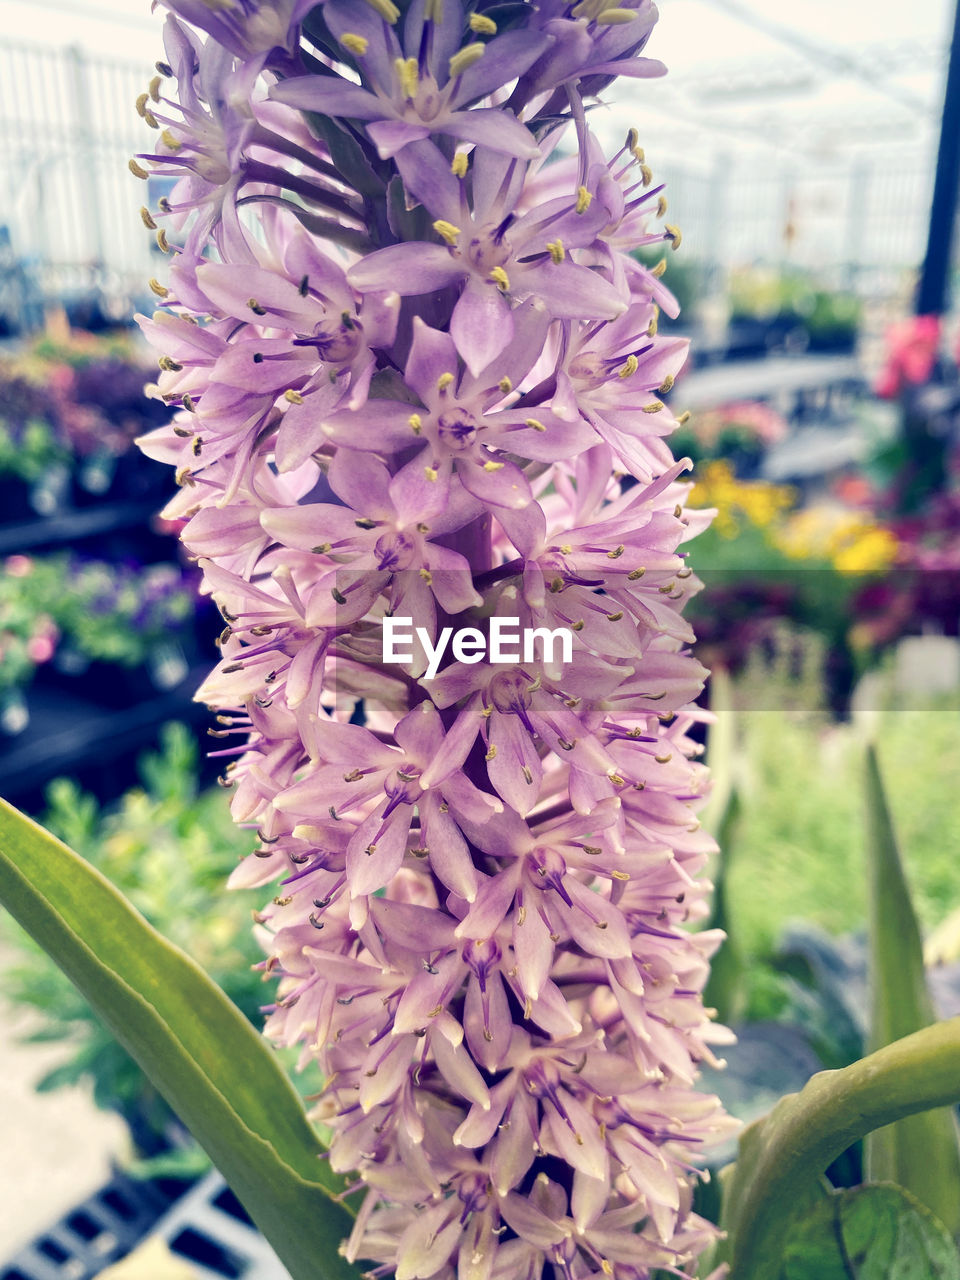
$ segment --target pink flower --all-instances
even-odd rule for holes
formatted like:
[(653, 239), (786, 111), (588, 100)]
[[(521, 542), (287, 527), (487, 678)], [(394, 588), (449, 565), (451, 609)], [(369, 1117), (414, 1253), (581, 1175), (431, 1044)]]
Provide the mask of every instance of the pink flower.
[[(657, 335), (657, 311), (677, 308), (658, 276), (628, 256), (638, 244), (679, 244), (634, 134), (610, 160), (587, 129), (584, 103), (617, 74), (655, 74), (660, 66), (640, 58), (656, 13), (646, 1), (618, 10), (556, 2), (484, 9), (414, 0), (402, 21), (388, 0), (326, 0), (322, 10), (243, 0), (222, 13), (168, 3), (210, 35), (205, 41), (171, 19), (167, 35), (180, 106), (154, 91), (144, 110), (170, 131), (149, 165), (181, 176), (175, 200), (155, 213), (182, 231), (158, 315), (140, 320), (162, 367), (154, 391), (175, 413), (142, 447), (175, 467), (180, 489), (167, 506), (225, 619), (218, 664), (197, 695), (216, 710), (234, 816), (259, 842), (230, 883), (274, 888), (257, 924), (277, 987), (265, 1034), (317, 1061), (328, 1081), (316, 1113), (332, 1134), (329, 1161), (367, 1189), (346, 1253), (402, 1280), (643, 1279), (660, 1269), (688, 1275), (714, 1231), (691, 1211), (701, 1151), (730, 1127), (717, 1100), (695, 1091), (698, 1067), (729, 1034), (712, 1024), (700, 998), (717, 934), (687, 930), (707, 914), (704, 868), (714, 846), (695, 818), (709, 787), (692, 732), (705, 673), (691, 654), (684, 604), (697, 589), (685, 544), (703, 521), (686, 513), (685, 460), (673, 460), (666, 395), (686, 360), (686, 343)], [(502, 633), (526, 638), (513, 657), (494, 650)], [(564, 130), (577, 154), (549, 164)], [(402, 622), (410, 629), (402, 652), (386, 642)]]

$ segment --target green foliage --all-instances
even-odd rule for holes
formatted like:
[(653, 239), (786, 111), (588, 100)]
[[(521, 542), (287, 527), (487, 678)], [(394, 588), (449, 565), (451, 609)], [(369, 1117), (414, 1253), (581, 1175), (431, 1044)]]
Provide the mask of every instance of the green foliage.
[(922, 1204), (901, 1188), (892, 1185), (871, 1185), (835, 1193), (818, 1201), (790, 1230), (783, 1250), (782, 1280), (960, 1280), (960, 1256), (947, 1230)]
[(351, 1226), (350, 1214), (334, 1198), (345, 1186), (321, 1158), (319, 1143), (277, 1058), (249, 1022), (185, 953), (159, 935), (101, 874), (36, 824), (0, 801), (0, 900), (43, 948), (51, 954), (145, 1071), (209, 1154), (296, 1280), (357, 1280), (358, 1272), (339, 1255), (338, 1245)]
[[(934, 1022), (935, 1016), (926, 981), (921, 937), (890, 816), (875, 751), (870, 747), (866, 759), (866, 825), (870, 907), (869, 924), (872, 993), (871, 1046), (877, 1049)], [(869, 1181), (893, 1181), (906, 1188), (939, 1217), (952, 1232), (960, 1232), (960, 1152), (954, 1111), (941, 1109), (913, 1116), (868, 1135), (865, 1144), (866, 1173)]]
[(41, 480), (51, 468), (64, 464), (70, 459), (69, 451), (57, 438), (51, 426), (42, 420), (32, 419), (14, 430), (0, 419), (0, 476), (12, 476), (32, 485)]
[[(729, 1233), (716, 1252), (715, 1260), (732, 1262), (732, 1280), (780, 1280), (784, 1244), (794, 1221), (808, 1211), (823, 1171), (847, 1148), (873, 1130), (924, 1111), (954, 1103), (960, 1096), (960, 1018), (954, 1018), (906, 1037), (845, 1068), (815, 1075), (799, 1093), (782, 1098), (767, 1117), (744, 1132), (736, 1165), (724, 1177), (722, 1226)], [(917, 1280), (928, 1274), (918, 1269)]]
[[(145, 787), (128, 792), (113, 812), (105, 812), (70, 780), (59, 779), (49, 786), (46, 825), (105, 875), (162, 935), (187, 951), (255, 1025), (267, 992), (251, 966), (262, 958), (251, 933), (250, 916), (259, 899), (254, 892), (225, 892), (224, 881), (248, 843), (233, 824), (220, 791), (199, 793), (196, 784), (198, 753), (193, 733), (181, 724), (169, 724), (163, 729), (161, 752), (146, 756), (140, 764)], [(67, 977), (26, 933), (3, 921), (22, 957), (7, 975), (6, 997), (40, 1013), (40, 1023), (31, 1040), (62, 1041), (69, 1055), (42, 1080), (40, 1088), (53, 1089), (85, 1079), (91, 1080), (97, 1105), (118, 1111), (126, 1120), (140, 1152), (148, 1156), (165, 1147), (174, 1116), (129, 1053), (121, 1047)]]

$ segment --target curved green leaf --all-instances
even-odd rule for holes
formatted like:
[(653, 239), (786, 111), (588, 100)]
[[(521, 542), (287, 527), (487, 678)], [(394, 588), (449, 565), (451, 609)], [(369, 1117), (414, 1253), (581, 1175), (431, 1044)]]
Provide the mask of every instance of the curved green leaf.
[(808, 1204), (811, 1188), (820, 1174), (848, 1147), (875, 1129), (923, 1111), (952, 1104), (960, 1097), (960, 1016), (912, 1034), (843, 1069), (818, 1073), (800, 1092), (783, 1098), (765, 1119), (745, 1132), (737, 1165), (724, 1183), (724, 1227), (729, 1234), (718, 1251), (717, 1261), (732, 1260), (731, 1280), (778, 1280), (785, 1233), (798, 1206)]
[(866, 1185), (832, 1194), (795, 1222), (784, 1244), (781, 1280), (960, 1280), (960, 1255), (947, 1229), (923, 1204), (897, 1185)]
[[(866, 832), (870, 894), (871, 1048), (877, 1049), (935, 1022), (935, 1015), (926, 980), (922, 941), (889, 810), (875, 750), (871, 745), (866, 752)], [(932, 1211), (952, 1233), (960, 1232), (960, 1147), (953, 1109), (941, 1109), (915, 1115), (867, 1135), (865, 1143), (866, 1178), (872, 1182), (893, 1182), (907, 1189)]]
[(344, 1190), (343, 1181), (330, 1170), (296, 1093), (270, 1048), (229, 1000), (187, 955), (160, 936), (102, 875), (38, 825), (0, 800), (0, 902), (58, 963), (180, 1116), (232, 1187), (295, 1280), (357, 1280), (359, 1272), (340, 1257), (337, 1246), (353, 1225), (349, 1212), (333, 1198)]

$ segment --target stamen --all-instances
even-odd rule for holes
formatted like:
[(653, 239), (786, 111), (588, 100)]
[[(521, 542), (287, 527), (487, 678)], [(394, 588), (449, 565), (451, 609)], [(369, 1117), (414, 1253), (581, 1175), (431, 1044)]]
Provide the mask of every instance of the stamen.
[(489, 460), (482, 465), (485, 472), (492, 473), (496, 472), (504, 468), (505, 464), (501, 462), (496, 462), (492, 460)]
[(291, 404), (296, 405), (302, 405), (305, 401), (304, 396), (294, 389), (289, 389), (284, 392), (284, 399)]
[(672, 249), (676, 251), (682, 242), (682, 235), (680, 230), (675, 226), (666, 223), (664, 229), (666, 233), (666, 237), (672, 241)]
[(651, 274), (657, 278), (662, 278), (667, 268), (667, 258), (662, 258), (655, 266), (651, 268)]
[(151, 278), (148, 282), (148, 286), (155, 295), (161, 298), (169, 296), (169, 290), (161, 284), (155, 278)]
[(448, 371), (441, 374), (437, 380), (437, 388), (439, 392), (445, 392), (454, 381), (454, 374)]
[(495, 35), (498, 29), (496, 23), (490, 18), (485, 15), (477, 13), (471, 13), (469, 20), (469, 25), (471, 30), (477, 34), (488, 35)]
[(139, 179), (146, 180), (150, 177), (149, 172), (145, 169), (132, 157), (128, 163), (128, 167), (131, 173)]
[(398, 57), (394, 62), (394, 68), (400, 83), (401, 90), (406, 98), (411, 99), (415, 98), (419, 86), (418, 63), (416, 58), (403, 59)]
[(618, 372), (618, 377), (623, 380), (636, 372), (639, 366), (639, 362), (635, 354), (631, 354)]
[(498, 386), (501, 392), (508, 395), (513, 389), (513, 385), (511, 379), (505, 376), (499, 380)]
[(422, 428), (422, 417), (417, 413), (412, 413), (408, 420), (410, 426), (414, 433), (418, 435), (421, 434)]
[(525, 422), (526, 426), (538, 432), (545, 432), (547, 429), (545, 425), (540, 421), (534, 418), (528, 418)]
[(484, 55), (486, 47), (482, 42), (476, 42), (462, 48), (449, 59), (449, 73), (451, 78), (455, 78), (477, 62)]
[(664, 407), (663, 403), (659, 401), (652, 401), (649, 405), (641, 406), (641, 411), (647, 414), (654, 414), (660, 412)]
[(367, 37), (354, 33), (347, 32), (340, 38), (340, 42), (343, 47), (356, 56), (362, 56), (366, 54), (369, 43)]
[(141, 218), (146, 228), (153, 231), (157, 230), (157, 225), (147, 207), (143, 206), (140, 211)]
[(674, 385), (675, 379), (673, 375), (668, 374), (658, 389), (658, 394), (668, 394)]
[(171, 151), (175, 153), (181, 150), (181, 144), (173, 134), (169, 128), (162, 130), (161, 139), (165, 146)]
[(602, 11), (596, 18), (597, 23), (603, 25), (622, 25), (634, 21), (638, 16), (637, 11), (623, 8), (612, 8)]
[(457, 244), (459, 236), (462, 234), (461, 229), (448, 221), (442, 219), (438, 219), (432, 224), (434, 229), (445, 241), (448, 245), (453, 246)]
[(455, 153), (451, 162), (451, 170), (456, 177), (462, 178), (466, 175), (468, 168), (468, 153), (459, 151)]
[(148, 86), (148, 92), (150, 97), (155, 103), (159, 103), (160, 99), (160, 94), (159, 92), (163, 77), (160, 73), (151, 79)]
[(395, 24), (401, 14), (396, 5), (390, 0), (365, 0), (385, 21), (391, 24)]
[(510, 287), (509, 277), (502, 266), (495, 266), (489, 273), (488, 280), (496, 284), (499, 289), (503, 292), (509, 291)]
[(432, 483), (438, 481), (438, 470), (431, 466), (426, 466), (424, 469), (424, 473), (427, 480)]
[(559, 238), (553, 242), (548, 242), (546, 246), (550, 254), (553, 263), (557, 264), (563, 261), (565, 257), (565, 250), (562, 242)]
[(576, 213), (581, 215), (588, 210), (592, 202), (593, 196), (585, 186), (578, 186), (576, 206)]

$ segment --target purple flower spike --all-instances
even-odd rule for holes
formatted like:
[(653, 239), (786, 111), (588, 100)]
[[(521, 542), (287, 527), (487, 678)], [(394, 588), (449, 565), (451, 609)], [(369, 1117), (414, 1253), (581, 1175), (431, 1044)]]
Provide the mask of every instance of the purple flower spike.
[(138, 105), (160, 141), (132, 170), (177, 176), (174, 194), (144, 216), (173, 258), (157, 314), (140, 322), (160, 356), (155, 394), (175, 411), (141, 446), (174, 466), (180, 491), (167, 505), (226, 620), (219, 663), (197, 695), (217, 711), (235, 819), (259, 840), (230, 883), (274, 888), (257, 925), (277, 987), (265, 1034), (318, 1062), (328, 1081), (315, 1115), (331, 1132), (330, 1163), (367, 1189), (345, 1255), (397, 1280), (645, 1280), (657, 1271), (688, 1277), (716, 1233), (691, 1210), (702, 1151), (732, 1127), (716, 1099), (696, 1092), (697, 1070), (729, 1036), (701, 1004), (716, 932), (688, 932), (707, 915), (705, 865), (715, 846), (696, 821), (709, 785), (693, 735), (705, 672), (692, 655), (683, 605), (698, 588), (685, 547), (706, 516), (685, 510), (687, 461), (672, 458), (670, 391), (686, 360), (686, 343), (657, 334), (657, 315), (677, 308), (660, 275), (629, 256), (637, 246), (680, 243), (634, 134), (609, 158), (587, 128), (583, 103), (619, 75), (656, 75), (660, 66), (640, 57), (657, 15), (649, 0), (613, 8), (592, 0), (480, 7), (458, 0), (168, 1), (167, 62)]

